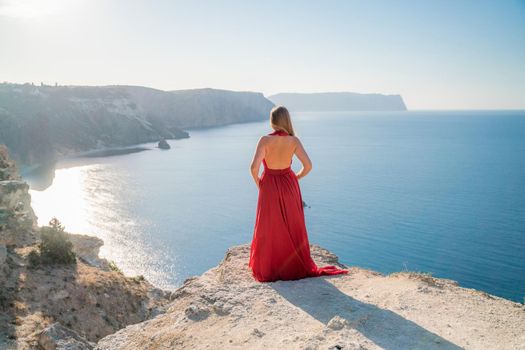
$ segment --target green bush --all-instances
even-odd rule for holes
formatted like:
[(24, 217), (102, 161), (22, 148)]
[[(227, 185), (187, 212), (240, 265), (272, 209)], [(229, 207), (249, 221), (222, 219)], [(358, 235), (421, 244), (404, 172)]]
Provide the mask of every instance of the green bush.
[(39, 266), (40, 264), (40, 255), (38, 251), (36, 250), (32, 250), (28, 255), (28, 259), (29, 265), (31, 268), (35, 268)]
[(49, 222), (49, 226), (42, 227), (40, 231), (41, 235), (41, 241), (39, 245), (40, 254), (33, 250), (28, 256), (30, 266), (35, 267), (41, 264), (76, 264), (76, 259), (75, 254), (73, 251), (73, 245), (63, 227), (57, 218), (54, 218)]
[(134, 282), (139, 283), (143, 281), (145, 281), (145, 279), (143, 275), (138, 275), (130, 278), (134, 281)]
[(111, 270), (122, 274), (122, 272), (120, 268), (118, 267), (114, 261), (110, 261), (108, 265), (110, 269)]

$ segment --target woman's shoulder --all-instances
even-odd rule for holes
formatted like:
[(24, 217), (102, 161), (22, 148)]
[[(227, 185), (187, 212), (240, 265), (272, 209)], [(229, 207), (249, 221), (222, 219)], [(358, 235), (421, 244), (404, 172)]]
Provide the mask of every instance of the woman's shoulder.
[(262, 135), (261, 137), (260, 135), (258, 142), (256, 142), (260, 145), (264, 145), (268, 144), (268, 142), (270, 138), (270, 136), (266, 135)]
[(294, 143), (299, 143), (300, 141), (299, 137), (295, 135), (289, 135), (290, 139), (293, 140)]

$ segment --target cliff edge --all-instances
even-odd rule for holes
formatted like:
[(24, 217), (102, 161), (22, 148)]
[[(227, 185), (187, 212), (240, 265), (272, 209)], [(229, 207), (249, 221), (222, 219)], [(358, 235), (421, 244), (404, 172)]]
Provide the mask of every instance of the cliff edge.
[[(459, 287), (455, 281), (435, 278), (425, 274), (406, 272), (384, 275), (352, 266), (348, 275), (315, 277), (292, 281), (260, 283), (253, 279), (247, 264), (249, 257), (249, 244), (229, 248), (222, 262), (199, 277), (188, 278), (172, 295), (172, 301), (166, 313), (145, 322), (129, 326), (100, 340), (96, 346), (97, 350), (125, 349), (284, 349), (525, 349), (525, 309), (523, 305), (478, 291)], [(312, 255), (317, 264), (333, 264), (343, 267), (334, 254), (316, 245), (311, 245)]]

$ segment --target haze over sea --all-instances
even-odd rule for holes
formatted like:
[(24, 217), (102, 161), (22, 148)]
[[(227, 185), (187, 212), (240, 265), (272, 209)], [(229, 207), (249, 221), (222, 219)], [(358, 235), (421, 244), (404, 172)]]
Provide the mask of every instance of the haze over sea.
[[(405, 269), (430, 273), (434, 276), (456, 280), (464, 287), (474, 288), (517, 301), (523, 301), (525, 292), (525, 111), (411, 111), (407, 112), (317, 112), (292, 114), (294, 126), (313, 162), (313, 171), (300, 182), (303, 198), (308, 205), (305, 213), (310, 242), (319, 244), (338, 255), (341, 262), (388, 273)], [(219, 263), (229, 246), (251, 242), (258, 192), (248, 170), (258, 137), (271, 131), (267, 121), (190, 131), (190, 139), (171, 141), (172, 150), (162, 151), (149, 144), (150, 151), (102, 158), (84, 158), (60, 163), (53, 184), (43, 191), (31, 190), (33, 205), (41, 226), (57, 213), (69, 232), (95, 235), (105, 240), (101, 255), (115, 262), (128, 275), (142, 274), (155, 285), (165, 288), (178, 288), (187, 277), (200, 274)], [(301, 163), (294, 158), (293, 169), (298, 171)]]

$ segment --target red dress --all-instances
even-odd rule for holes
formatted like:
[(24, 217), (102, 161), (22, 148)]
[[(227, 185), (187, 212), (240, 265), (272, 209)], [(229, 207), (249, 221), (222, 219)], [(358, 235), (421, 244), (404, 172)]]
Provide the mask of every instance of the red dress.
[[(323, 267), (318, 267), (311, 257), (304, 216), (302, 197), (297, 177), (290, 166), (284, 169), (269, 169), (264, 159), (264, 171), (260, 179), (258, 200), (256, 212), (256, 219), (250, 253), (249, 264), (254, 278), (261, 282), (267, 282), (279, 280), (293, 280), (324, 275), (348, 274), (348, 270), (343, 270), (331, 265)], [(269, 135), (287, 136), (285, 131), (276, 131)]]

